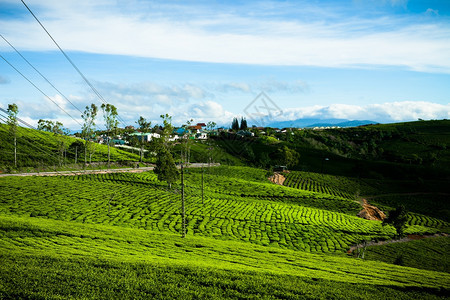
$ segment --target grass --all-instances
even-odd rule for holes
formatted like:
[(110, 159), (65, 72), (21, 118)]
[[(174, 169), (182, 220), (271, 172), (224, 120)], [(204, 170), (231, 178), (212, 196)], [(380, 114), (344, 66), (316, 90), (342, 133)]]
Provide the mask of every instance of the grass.
[[(344, 254), (350, 245), (366, 240), (384, 240), (394, 237), (394, 229), (379, 222), (360, 219), (355, 216), (361, 207), (355, 200), (359, 194), (377, 196), (372, 199), (387, 209), (404, 202), (410, 210), (407, 233), (450, 232), (449, 224), (441, 210), (446, 207), (445, 193), (448, 189), (435, 181), (422, 180), (388, 181), (381, 179), (360, 179), (305, 172), (291, 172), (284, 187), (267, 182), (268, 173), (264, 170), (240, 166), (224, 166), (202, 169), (186, 169), (186, 192), (187, 238), (181, 239), (181, 218), (180, 185), (169, 190), (165, 183), (159, 182), (153, 172), (101, 174), (53, 177), (0, 178), (0, 298), (68, 299), (72, 298), (197, 299), (429, 299), (446, 297), (450, 285), (448, 270), (448, 240), (414, 242), (389, 248), (369, 249), (364, 261)], [(316, 155), (316, 169), (337, 170), (342, 166), (349, 169), (348, 174), (356, 173), (348, 163), (351, 159), (333, 156), (309, 149)], [(54, 135), (38, 132), (40, 138), (32, 139), (50, 152), (55, 152)], [(192, 160), (201, 161), (209, 146), (201, 143), (192, 143)], [(217, 148), (214, 155), (226, 163), (238, 165), (243, 162)], [(42, 161), (22, 135), (22, 153), (31, 153), (30, 160)], [(394, 195), (415, 192), (414, 187), (424, 193), (435, 192), (443, 197), (434, 198), (434, 203), (428, 201), (432, 195)], [(129, 153), (116, 152), (114, 160), (134, 160)], [(98, 145), (99, 161), (106, 157), (106, 147)], [(424, 141), (440, 147), (439, 141), (429, 140), (429, 136), (420, 136)], [(339, 164), (322, 166), (324, 156)], [(393, 265), (401, 253), (404, 266)], [(204, 199), (201, 190), (202, 173), (204, 178)], [(1, 151), (9, 152), (7, 142)], [(10, 157), (3, 157), (4, 161), (10, 163)], [(353, 162), (359, 171), (359, 162)], [(390, 163), (394, 169), (398, 164)]]
[[(60, 152), (58, 151), (59, 143), (64, 141), (68, 147), (65, 163), (74, 164), (76, 148), (69, 146), (73, 143), (83, 141), (73, 137), (58, 135), (52, 133), (20, 127), (18, 127), (17, 134), (17, 154), (18, 170), (23, 171), (38, 169), (42, 171), (46, 169), (54, 170), (55, 166), (61, 169), (65, 169), (59, 167), (60, 159)], [(4, 171), (8, 170), (15, 169), (13, 165), (14, 159), (14, 149), (12, 139), (9, 134), (7, 125), (0, 124), (0, 156), (0, 170)], [(126, 161), (139, 161), (139, 155), (130, 153), (113, 147), (111, 147), (111, 161), (115, 162)], [(95, 144), (95, 152), (92, 157), (92, 162), (107, 162), (107, 145), (99, 144)], [(77, 155), (78, 163), (84, 163), (84, 150), (78, 148)]]
[(450, 273), (450, 259), (448, 253), (450, 253), (450, 237), (434, 237), (425, 239), (413, 241), (405, 243), (395, 243), (377, 246), (368, 247), (365, 257), (368, 260), (374, 260), (416, 268)]
[(356, 299), (377, 298), (436, 298), (445, 294), (449, 287), (449, 274), (359, 260), (346, 257), (319, 255), (284, 249), (265, 247), (244, 242), (213, 240), (208, 238), (191, 236), (185, 239), (171, 233), (128, 228), (1, 215), (0, 219), (1, 249), (0, 296), (7, 298), (15, 297), (22, 298), (147, 298), (151, 297), (168, 299), (183, 298), (191, 299), (206, 298), (254, 299), (291, 298), (337, 299), (348, 298)]
[[(239, 240), (261, 245), (312, 252), (335, 253), (343, 253), (353, 244), (366, 240), (383, 240), (393, 238), (395, 230), (389, 226), (382, 226), (381, 222), (365, 220), (354, 216), (359, 209), (358, 204), (347, 199), (318, 193), (302, 191), (265, 182), (263, 170), (240, 167), (215, 167), (205, 174), (205, 186), (204, 199), (202, 203), (200, 185), (202, 169), (189, 169), (187, 174), (186, 201), (187, 229), (188, 235), (212, 237), (218, 239)], [(158, 181), (153, 171), (136, 174), (103, 174), (54, 177), (1, 178), (0, 183), (0, 213), (83, 223), (116, 225), (122, 227), (139, 228), (177, 233), (181, 232), (181, 207), (179, 191), (168, 190), (165, 184)], [(411, 233), (431, 233), (448, 230), (448, 223), (421, 215), (416, 215), (406, 232)], [(358, 209), (349, 209), (355, 205)], [(243, 179), (247, 173), (248, 180)]]

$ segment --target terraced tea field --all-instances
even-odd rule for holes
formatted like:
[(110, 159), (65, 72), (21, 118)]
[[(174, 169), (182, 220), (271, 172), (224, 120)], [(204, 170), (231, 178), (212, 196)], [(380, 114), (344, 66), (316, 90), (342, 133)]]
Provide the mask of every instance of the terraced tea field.
[(376, 189), (362, 181), (355, 178), (314, 173), (297, 171), (292, 171), (283, 174), (286, 178), (284, 185), (290, 187), (302, 190), (318, 192), (349, 199), (353, 199), (360, 194), (376, 194)]
[(239, 241), (225, 241), (196, 236), (183, 239), (177, 234), (116, 226), (96, 225), (44, 219), (3, 215), (0, 219), (0, 298), (36, 298), (149, 299), (153, 298), (176, 299), (269, 299), (278, 298), (301, 299), (307, 298), (322, 299), (438, 299), (448, 292), (450, 275), (446, 273), (415, 269), (333, 255), (313, 254), (303, 252), (251, 244)]
[[(201, 169), (189, 169), (187, 175), (186, 200), (187, 234), (218, 238), (246, 241), (257, 244), (311, 252), (345, 252), (351, 245), (366, 240), (380, 240), (392, 238), (395, 232), (390, 226), (383, 227), (380, 222), (363, 220), (354, 216), (359, 209), (358, 204), (348, 199), (340, 197), (278, 186), (264, 180), (262, 170), (247, 170), (241, 167), (221, 167), (204, 175), (205, 181), (204, 201), (201, 197)], [(168, 191), (166, 185), (158, 181), (153, 171), (136, 174), (123, 173), (51, 177), (5, 178), (0, 181), (0, 214), (17, 215), (94, 224), (104, 224), (177, 233), (181, 232), (182, 217), (179, 190)], [(448, 229), (448, 224), (440, 220), (414, 214), (408, 233), (436, 232)], [(248, 180), (243, 179), (248, 172)]]
[[(94, 174), (52, 177), (4, 177), (0, 179), (0, 298), (123, 298), (144, 299), (155, 298), (176, 299), (222, 298), (229, 299), (317, 298), (321, 299), (346, 298), (356, 299), (379, 298), (385, 299), (438, 298), (446, 294), (449, 288), (450, 277), (448, 273), (414, 269), (378, 262), (361, 261), (345, 254), (349, 246), (367, 240), (384, 240), (394, 237), (394, 229), (377, 221), (368, 221), (355, 216), (361, 206), (352, 198), (351, 180), (345, 178), (338, 184), (327, 186), (324, 180), (312, 180), (317, 174), (310, 174), (310, 190), (281, 186), (268, 182), (266, 171), (252, 168), (223, 166), (203, 169), (197, 168), (187, 169), (185, 175), (187, 235), (183, 240), (180, 235), (182, 223), (180, 186), (176, 185), (170, 190), (153, 172)], [(448, 232), (448, 223), (440, 219), (418, 214), (411, 214), (407, 233)], [(202, 175), (204, 179), (203, 200), (201, 186)]]

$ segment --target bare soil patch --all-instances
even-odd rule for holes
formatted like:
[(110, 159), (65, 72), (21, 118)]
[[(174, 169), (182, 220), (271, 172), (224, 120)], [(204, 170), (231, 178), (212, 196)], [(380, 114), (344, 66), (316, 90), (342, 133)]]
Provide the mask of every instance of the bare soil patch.
[(274, 183), (279, 185), (283, 185), (286, 178), (281, 174), (277, 172), (275, 172), (274, 175), (271, 176), (267, 179), (270, 181)]

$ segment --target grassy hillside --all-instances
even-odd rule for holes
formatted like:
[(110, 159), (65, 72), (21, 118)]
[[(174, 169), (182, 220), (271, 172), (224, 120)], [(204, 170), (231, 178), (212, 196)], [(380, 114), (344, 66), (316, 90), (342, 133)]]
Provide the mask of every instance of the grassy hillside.
[(450, 237), (435, 237), (404, 243), (398, 243), (388, 244), (381, 246), (376, 246), (368, 247), (365, 256), (366, 259), (370, 260), (383, 261), (389, 263), (416, 268), (450, 273), (450, 258), (448, 254), (450, 251)]
[[(430, 299), (446, 297), (450, 287), (447, 256), (448, 238), (387, 245), (368, 249), (365, 261), (346, 254), (349, 247), (364, 241), (393, 239), (395, 228), (356, 217), (362, 197), (386, 211), (402, 203), (409, 210), (406, 234), (450, 233), (448, 187), (445, 166), (437, 166), (424, 160), (419, 164), (353, 154), (357, 146), (346, 154), (312, 142), (312, 136), (294, 135), (298, 140), (256, 139), (243, 146), (242, 141), (231, 141), (243, 149), (238, 153), (231, 153), (228, 139), (215, 140), (212, 151), (210, 145), (200, 142), (191, 144), (191, 161), (206, 162), (211, 152), (213, 160), (234, 166), (203, 168), (189, 168), (185, 170), (185, 189), (187, 236), (182, 238), (181, 186), (178, 181), (171, 189), (152, 172), (96, 174), (61, 176), (0, 177), (0, 298), (60, 298), (207, 299), (219, 298), (230, 299)], [(24, 165), (57, 164), (59, 139), (67, 139), (68, 144), (78, 140), (20, 128), (20, 149)], [(272, 172), (242, 165), (252, 152), (255, 164), (266, 161), (268, 167), (280, 162), (280, 148), (287, 145), (301, 153), (300, 165), (318, 172), (291, 171), (282, 187), (266, 180)], [(446, 140), (431, 122), (427, 132), (420, 121), (411, 125), (390, 125), (380, 130), (395, 132), (418, 125), (412, 134), (417, 142), (420, 136), (425, 147), (440, 145), (438, 160), (444, 157)], [(4, 166), (11, 165), (11, 143), (0, 143)], [(137, 155), (114, 150), (113, 160), (138, 160)], [(95, 160), (106, 161), (106, 146), (98, 145)], [(368, 130), (368, 136), (380, 129), (370, 126), (351, 130)], [(408, 152), (403, 140), (394, 148), (403, 153)], [(8, 141), (6, 129), (0, 126), (0, 140)], [(351, 136), (352, 131), (344, 131), (338, 137)], [(327, 132), (312, 133), (318, 138)], [(69, 147), (68, 161), (73, 153)], [(412, 172), (407, 176), (399, 176), (405, 172)]]
[[(77, 152), (77, 159), (79, 163), (84, 162), (84, 151), (81, 144), (76, 150), (75, 145), (84, 141), (72, 137), (60, 135), (56, 135), (52, 133), (25, 128), (18, 126), (17, 135), (17, 158), (18, 168), (22, 171), (33, 168), (45, 169), (50, 167), (59, 166), (61, 154), (59, 148), (61, 143), (65, 143), (67, 152), (63, 161), (64, 164), (70, 164), (74, 163), (75, 157), (75, 152)], [(14, 146), (6, 124), (0, 124), (0, 171), (4, 171), (14, 169)], [(111, 147), (111, 161), (139, 161), (139, 156), (122, 150)], [(92, 157), (92, 162), (107, 162), (107, 145), (95, 144), (95, 152)]]
[(317, 130), (308, 129), (304, 130), (291, 129), (286, 133), (277, 133), (272, 130), (271, 136), (261, 135), (255, 138), (237, 138), (233, 135), (224, 135), (216, 139), (230, 152), (244, 159), (250, 164), (267, 168), (277, 164), (285, 165), (286, 161), (280, 153), (280, 148), (284, 146), (297, 151), (300, 155), (300, 160), (290, 168), (297, 170), (312, 172), (354, 177), (382, 179), (398, 179), (402, 178), (415, 179), (446, 178), (450, 177), (450, 120), (440, 120), (438, 121), (423, 121), (389, 124), (371, 125), (352, 128)]
[(111, 226), (95, 225), (31, 218), (1, 216), (0, 220), (1, 250), (0, 295), (6, 298), (133, 298), (196, 299), (201, 298), (254, 299), (288, 298), (293, 299), (356, 299), (381, 298), (385, 299), (438, 298), (448, 291), (449, 274), (391, 265), (377, 262), (362, 261), (351, 258), (308, 254), (304, 252), (271, 248), (240, 242), (214, 240), (194, 236), (184, 239), (175, 234)]

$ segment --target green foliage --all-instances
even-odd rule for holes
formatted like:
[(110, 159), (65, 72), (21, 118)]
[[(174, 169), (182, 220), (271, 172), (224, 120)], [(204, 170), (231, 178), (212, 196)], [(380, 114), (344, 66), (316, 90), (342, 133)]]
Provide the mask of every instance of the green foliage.
[(237, 118), (233, 118), (232, 124), (231, 125), (231, 129), (236, 132), (239, 130), (239, 122)]
[(291, 167), (296, 166), (299, 162), (300, 156), (295, 150), (291, 149), (286, 146), (283, 146), (279, 151), (281, 155), (281, 163), (285, 165), (286, 166)]
[[(96, 148), (96, 144), (92, 142), (92, 138), (95, 137), (95, 130), (94, 132), (95, 124), (95, 119), (97, 115), (98, 108), (95, 104), (91, 104), (91, 106), (86, 106), (84, 111), (81, 116), (84, 121), (82, 128), (82, 132), (81, 134), (83, 138), (86, 142), (85, 149), (89, 155), (89, 162), (92, 162), (92, 157), (95, 152)], [(87, 161), (87, 155), (85, 151), (85, 164)]]
[[(422, 270), (376, 262), (356, 260), (344, 255), (350, 245), (366, 240), (384, 240), (394, 237), (394, 230), (378, 221), (368, 221), (354, 216), (360, 207), (352, 199), (354, 189), (377, 190), (368, 184), (361, 184), (355, 179), (303, 172), (292, 172), (287, 178), (296, 183), (296, 174), (312, 183), (304, 189), (276, 185), (267, 181), (266, 170), (247, 167), (220, 166), (206, 169), (204, 176), (204, 202), (200, 194), (202, 169), (188, 168), (185, 175), (186, 198), (187, 236), (184, 240), (180, 238), (181, 224), (180, 195), (174, 190), (168, 190), (154, 172), (92, 174), (61, 177), (0, 177), (0, 293), (0, 297), (7, 298), (169, 298), (255, 298), (259, 299), (286, 298), (339, 298), (343, 299), (374, 298), (439, 298), (448, 292), (449, 275), (429, 270)], [(422, 215), (410, 214), (408, 233), (447, 230), (449, 223)], [(403, 258), (405, 266), (411, 260), (406, 254)]]
[(173, 158), (171, 153), (167, 149), (161, 148), (157, 153), (157, 158), (156, 165), (154, 171), (158, 176), (158, 180), (167, 182), (170, 187), (177, 180), (179, 175)]
[[(67, 147), (67, 155), (64, 159), (66, 164), (73, 164), (75, 160), (76, 147), (71, 145), (76, 142), (78, 146), (83, 146), (77, 148), (77, 158), (79, 162), (84, 160), (84, 145), (85, 141), (75, 138), (67, 136), (53, 134), (53, 133), (18, 127), (17, 132), (18, 161), (17, 168), (25, 172), (29, 169), (34, 169), (37, 171), (54, 170), (54, 166), (58, 166), (60, 163), (62, 141)], [(14, 167), (14, 144), (9, 139), (8, 127), (4, 124), (0, 124), (0, 170), (4, 171), (9, 167)], [(139, 156), (116, 148), (111, 148), (111, 160), (116, 162), (135, 161), (139, 161)], [(96, 144), (96, 151), (92, 156), (92, 162), (107, 162), (107, 145)], [(75, 169), (80, 166), (74, 166)]]
[(367, 248), (365, 259), (370, 260), (374, 260), (421, 269), (450, 273), (450, 258), (448, 254), (450, 251), (450, 237), (433, 237), (409, 242), (388, 244), (380, 246), (372, 246)]
[[(206, 170), (204, 177), (205, 200), (202, 204), (200, 191), (201, 177), (201, 169), (188, 169), (185, 175), (186, 185), (186, 211), (188, 223), (188, 235), (213, 237), (217, 239), (235, 239), (257, 244), (311, 252), (330, 252), (343, 253), (351, 245), (364, 240), (393, 238), (394, 231), (388, 227), (382, 227), (380, 222), (367, 221), (354, 216), (359, 209), (359, 205), (352, 201), (316, 193), (301, 191), (268, 183), (265, 178), (265, 170), (239, 167), (220, 167)], [(2, 178), (0, 182), (0, 214), (12, 214), (96, 224), (107, 224), (168, 232), (179, 233), (181, 229), (180, 195), (165, 190), (165, 185), (157, 179), (157, 175), (151, 172), (136, 174), (105, 174), (56, 177)], [(441, 222), (421, 224), (430, 230), (434, 228), (441, 229), (447, 225)], [(109, 201), (113, 190), (116, 194), (110, 203)]]
[(241, 122), (239, 128), (241, 130), (247, 130), (247, 121), (246, 119), (242, 117), (241, 120)]
[(29, 218), (1, 216), (0, 221), (0, 260), (0, 296), (7, 298), (19, 297), (44, 298), (58, 297), (69, 298), (200, 298), (285, 298), (302, 299), (305, 295), (311, 298), (340, 298), (363, 299), (368, 297), (405, 299), (414, 298), (436, 298), (445, 294), (448, 288), (448, 274), (389, 265), (384, 263), (357, 260), (345, 257), (318, 255), (239, 242), (215, 240), (199, 237), (180, 238), (174, 234), (135, 229)]
[(396, 230), (399, 237), (404, 236), (404, 232), (405, 226), (408, 220), (406, 208), (402, 205), (401, 205), (396, 208), (396, 209), (389, 212), (387, 217), (383, 221), (383, 225), (391, 224)]
[(15, 104), (8, 104), (7, 115), (8, 113), (7, 124), (9, 128), (9, 133), (13, 141), (14, 149), (14, 166), (17, 167), (17, 131), (18, 123), (17, 119), (18, 111), (18, 106)]

